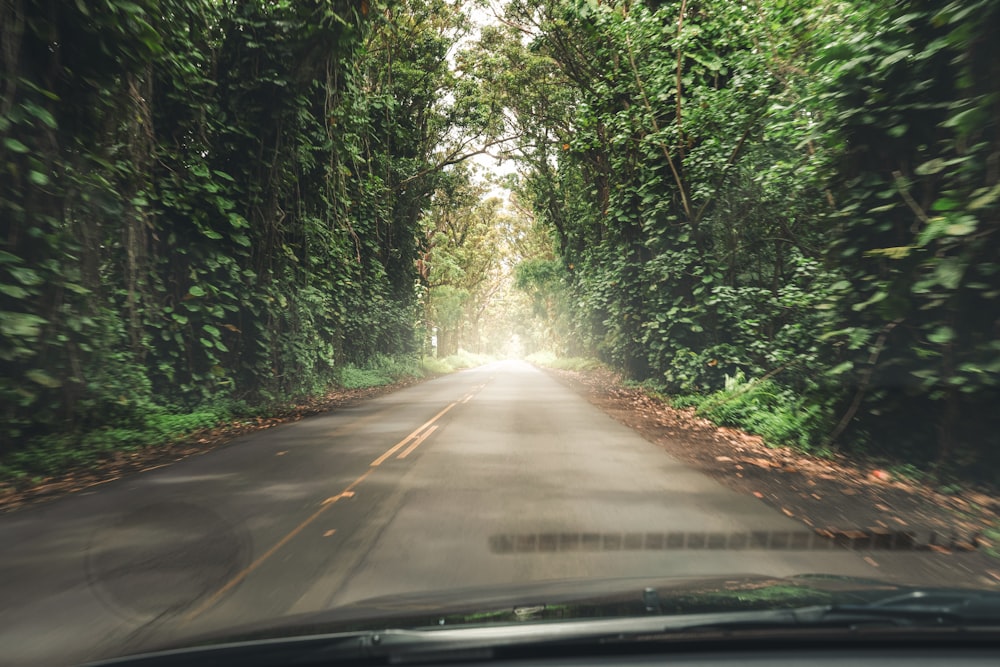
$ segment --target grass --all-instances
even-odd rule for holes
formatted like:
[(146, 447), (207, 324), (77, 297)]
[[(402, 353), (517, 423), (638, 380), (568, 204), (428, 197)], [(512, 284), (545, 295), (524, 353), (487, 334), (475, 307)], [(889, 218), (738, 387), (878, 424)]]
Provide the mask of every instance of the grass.
[(422, 364), (425, 371), (432, 374), (443, 374), (453, 372), (459, 370), (480, 366), (495, 360), (492, 356), (473, 353), (461, 350), (457, 353), (443, 358), (431, 357), (424, 357)]
[(407, 378), (422, 377), (426, 374), (423, 366), (416, 358), (408, 357), (392, 357), (379, 354), (362, 367), (349, 363), (338, 370), (337, 384), (341, 389), (359, 389), (389, 385)]
[(193, 412), (175, 413), (160, 411), (147, 413), (141, 423), (127, 427), (108, 426), (79, 433), (51, 434), (34, 438), (25, 445), (6, 455), (0, 464), (0, 483), (38, 482), (42, 478), (93, 465), (117, 453), (136, 451), (147, 447), (163, 445), (180, 439), (196, 431), (225, 423), (235, 417), (227, 405), (213, 409), (201, 409)]
[(748, 381), (741, 374), (734, 377), (728, 378), (724, 389), (705, 395), (678, 396), (671, 399), (671, 404), (676, 407), (695, 407), (698, 414), (718, 424), (732, 426), (760, 436), (770, 445), (785, 445), (819, 455), (828, 454), (821, 445), (824, 435), (830, 431), (830, 416), (819, 406), (770, 380)]

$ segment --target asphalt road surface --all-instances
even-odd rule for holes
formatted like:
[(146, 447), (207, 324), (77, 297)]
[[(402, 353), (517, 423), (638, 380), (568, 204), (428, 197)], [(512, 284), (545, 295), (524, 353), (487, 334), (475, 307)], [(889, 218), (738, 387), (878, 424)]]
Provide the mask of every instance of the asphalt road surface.
[(7, 665), (61, 665), (134, 652), (165, 640), (299, 612), (320, 610), (375, 596), (519, 582), (593, 577), (829, 573), (873, 577), (885, 575), (858, 553), (800, 548), (727, 548), (719, 539), (802, 532), (804, 527), (754, 498), (739, 495), (681, 464), (544, 373), (522, 362), (503, 362), (442, 377), (350, 407), (239, 438), (223, 448), (43, 504), (0, 515), (0, 663)]

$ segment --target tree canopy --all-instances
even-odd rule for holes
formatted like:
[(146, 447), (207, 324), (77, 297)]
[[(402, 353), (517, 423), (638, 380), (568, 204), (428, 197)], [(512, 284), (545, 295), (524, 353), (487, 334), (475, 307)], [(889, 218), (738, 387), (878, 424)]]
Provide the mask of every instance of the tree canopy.
[[(44, 441), (71, 452), (133, 443), (154, 424), (222, 402), (260, 403), (324, 390), (345, 365), (436, 351), (540, 349), (595, 355), (637, 380), (699, 405), (706, 414), (809, 449), (855, 448), (996, 478), (1000, 469), (1000, 274), (999, 1), (993, 0), (846, 2), (839, 0), (478, 0), (289, 0), (233, 2), (210, 0), (8, 0), (0, 9), (3, 38), (0, 93), (0, 459)], [(506, 197), (465, 162), (475, 155), (481, 164), (517, 164)]]

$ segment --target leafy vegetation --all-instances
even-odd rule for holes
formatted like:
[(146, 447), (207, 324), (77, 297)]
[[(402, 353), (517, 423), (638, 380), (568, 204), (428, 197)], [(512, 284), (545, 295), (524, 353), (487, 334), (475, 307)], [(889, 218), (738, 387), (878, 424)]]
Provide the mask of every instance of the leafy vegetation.
[(745, 3), (719, 1), (595, 2), (591, 0), (513, 0), (495, 11), (504, 16), (461, 61), (521, 140), (512, 151), (523, 166), (516, 192), (550, 232), (558, 259), (535, 261), (522, 269), (522, 284), (551, 307), (542, 316), (577, 340), (573, 355), (593, 353), (633, 377), (676, 395), (690, 395), (705, 415), (810, 449), (844, 448), (891, 456), (906, 463), (996, 478), (1000, 467), (996, 405), (1000, 379), (998, 225), (998, 62), (994, 30), (1000, 6), (995, 0), (879, 3), (797, 0)]
[[(221, 3), (204, 0), (108, 0), (98, 3), (13, 0), (0, 8), (4, 32), (0, 116), (0, 461), (48, 461), (38, 471), (173, 436), (234, 414), (228, 406), (260, 406), (321, 392), (332, 385), (371, 386), (405, 374), (461, 368), (486, 354), (555, 353), (570, 360), (535, 359), (583, 369), (595, 358), (709, 416), (812, 451), (851, 450), (880, 454), (917, 469), (1000, 477), (1000, 225), (998, 0), (847, 2), (839, 0), (520, 0), (475, 6), (498, 19), (474, 30), (461, 5), (444, 0), (327, 0)], [(464, 163), (473, 154), (519, 169), (501, 184)]]
[(117, 449), (152, 443), (226, 417), (230, 401), (265, 405), (323, 391), (338, 382), (356, 386), (395, 376), (385, 359), (419, 355), (417, 271), (418, 221), (442, 173), (441, 139), (457, 119), (437, 98), (449, 74), (445, 53), (461, 31), (462, 15), (440, 0), (215, 3), (209, 0), (110, 0), (101, 3), (25, 2), (3, 2), (2, 97), (0, 101), (0, 336), (0, 460), (19, 469), (29, 460), (45, 471)]

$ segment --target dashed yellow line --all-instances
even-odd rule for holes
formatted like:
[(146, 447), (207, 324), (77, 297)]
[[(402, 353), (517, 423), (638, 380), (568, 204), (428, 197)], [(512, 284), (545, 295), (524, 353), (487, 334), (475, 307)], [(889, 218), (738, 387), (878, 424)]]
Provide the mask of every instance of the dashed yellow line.
[[(409, 447), (397, 457), (403, 460), (437, 430), (441, 426), (434, 423), (460, 402), (454, 401), (372, 462), (368, 470), (356, 479), (341, 492), (326, 499), (317, 510), (288, 533), (250, 564), (184, 617), (184, 622), (189, 622), (204, 613), (213, 606), (228, 592), (238, 585), (280, 549), (311, 524), (330, 507), (342, 498), (350, 498), (355, 495), (353, 489), (371, 474), (375, 469), (400, 449), (410, 442)], [(474, 392), (466, 396), (461, 402), (465, 403), (486, 385), (482, 385)], [(335, 529), (324, 532), (324, 536), (329, 536), (335, 533)], [(372, 415), (359, 421), (368, 422), (377, 415)], [(340, 433), (353, 429), (349, 424), (347, 428), (340, 429)]]
[[(283, 537), (242, 571), (237, 574), (211, 596), (184, 617), (184, 622), (189, 622), (202, 614), (216, 604), (222, 597), (245, 579), (276, 552), (312, 523), (324, 512), (342, 497), (348, 497), (353, 496), (353, 492), (346, 490), (336, 496), (327, 499), (320, 508)], [(347, 488), (350, 489), (366, 477), (371, 471), (369, 470)]]
[(408, 443), (419, 436), (426, 429), (456, 405), (459, 403), (457, 401), (450, 404), (429, 420), (412, 432), (402, 440), (384, 453), (370, 464), (371, 467), (377, 467)]
[(439, 427), (439, 425), (434, 425), (429, 428), (396, 458), (400, 459), (404, 459), (411, 453)]

